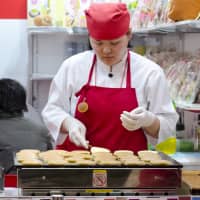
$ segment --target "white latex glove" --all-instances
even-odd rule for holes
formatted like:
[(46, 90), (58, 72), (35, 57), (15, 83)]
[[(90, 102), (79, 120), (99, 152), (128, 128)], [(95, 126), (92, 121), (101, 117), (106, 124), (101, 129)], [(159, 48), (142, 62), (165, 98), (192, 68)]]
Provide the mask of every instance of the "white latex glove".
[(77, 145), (77, 146), (81, 146), (87, 149), (88, 149), (88, 144), (90, 143), (86, 140), (85, 135), (86, 137), (86, 128), (84, 124), (78, 120), (73, 117), (69, 116), (64, 120), (63, 125), (68, 132), (70, 141)]
[(120, 117), (120, 118), (122, 122), (123, 127), (130, 131), (133, 131), (138, 129), (142, 127), (147, 127), (153, 124), (153, 123), (156, 118), (155, 114), (154, 114), (151, 112), (146, 110), (145, 108), (141, 107), (137, 107), (137, 108), (131, 111), (132, 112), (123, 111), (123, 112)]

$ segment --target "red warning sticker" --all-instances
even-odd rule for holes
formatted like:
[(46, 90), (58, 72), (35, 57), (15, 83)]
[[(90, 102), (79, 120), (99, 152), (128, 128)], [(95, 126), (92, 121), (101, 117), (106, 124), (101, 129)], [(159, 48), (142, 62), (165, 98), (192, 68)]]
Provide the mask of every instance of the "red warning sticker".
[(105, 170), (93, 170), (93, 184), (92, 182), (93, 187), (106, 187), (107, 185), (107, 171)]

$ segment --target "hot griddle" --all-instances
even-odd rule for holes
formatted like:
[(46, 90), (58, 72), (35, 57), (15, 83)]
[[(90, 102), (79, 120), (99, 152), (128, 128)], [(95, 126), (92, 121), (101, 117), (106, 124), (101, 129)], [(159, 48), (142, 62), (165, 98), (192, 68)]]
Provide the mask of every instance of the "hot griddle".
[(18, 182), (18, 186), (21, 190), (22, 195), (50, 195), (56, 193), (72, 196), (75, 195), (121, 195), (150, 194), (154, 193), (159, 194), (175, 194), (177, 189), (181, 187), (182, 178), (181, 175), (182, 164), (181, 164), (167, 155), (159, 152), (160, 155), (163, 159), (171, 161), (170, 165), (163, 166), (159, 165), (127, 166), (79, 166), (75, 165), (65, 166), (49, 166), (45, 164), (41, 166), (23, 166), (15, 161), (15, 165), (17, 169)]

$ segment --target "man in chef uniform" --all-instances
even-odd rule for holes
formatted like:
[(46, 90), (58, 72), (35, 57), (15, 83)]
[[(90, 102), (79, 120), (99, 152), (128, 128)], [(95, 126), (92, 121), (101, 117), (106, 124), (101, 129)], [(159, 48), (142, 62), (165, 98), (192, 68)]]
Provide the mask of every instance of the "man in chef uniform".
[(42, 113), (44, 121), (55, 141), (58, 149), (72, 150), (79, 149), (88, 149), (89, 146), (94, 146), (107, 148), (112, 151), (119, 150), (131, 150), (136, 153), (140, 150), (146, 150), (148, 143), (155, 144), (164, 140), (171, 136), (174, 131), (178, 116), (172, 104), (169, 94), (166, 79), (162, 69), (156, 64), (148, 59), (128, 50), (128, 44), (131, 39), (130, 16), (125, 4), (121, 3), (93, 3), (85, 12), (90, 44), (93, 50), (83, 52), (66, 59), (55, 76), (51, 84), (48, 101)]

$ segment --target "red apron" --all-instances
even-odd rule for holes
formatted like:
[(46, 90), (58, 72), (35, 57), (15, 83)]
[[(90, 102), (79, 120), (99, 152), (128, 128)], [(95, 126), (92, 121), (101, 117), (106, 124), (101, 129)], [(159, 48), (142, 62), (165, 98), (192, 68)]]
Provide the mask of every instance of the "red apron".
[[(147, 140), (142, 128), (134, 131), (129, 131), (124, 128), (120, 119), (120, 116), (123, 111), (130, 111), (139, 106), (138, 105), (135, 89), (131, 87), (130, 57), (130, 53), (128, 51), (127, 64), (126, 88), (108, 88), (90, 85), (91, 80), (93, 72), (95, 67), (96, 61), (96, 56), (94, 56), (93, 63), (89, 75), (88, 82), (82, 87), (80, 91), (75, 94), (80, 97), (79, 98), (77, 105), (85, 99), (89, 107), (87, 111), (83, 113), (79, 112), (76, 105), (75, 118), (81, 121), (85, 125), (87, 129), (86, 138), (92, 146), (102, 147), (110, 149), (111, 151), (120, 150), (133, 150), (136, 154), (139, 150), (143, 150), (147, 149)], [(67, 137), (63, 144), (57, 146), (58, 149), (64, 149), (69, 151), (84, 148), (78, 147), (69, 140), (69, 137)]]

